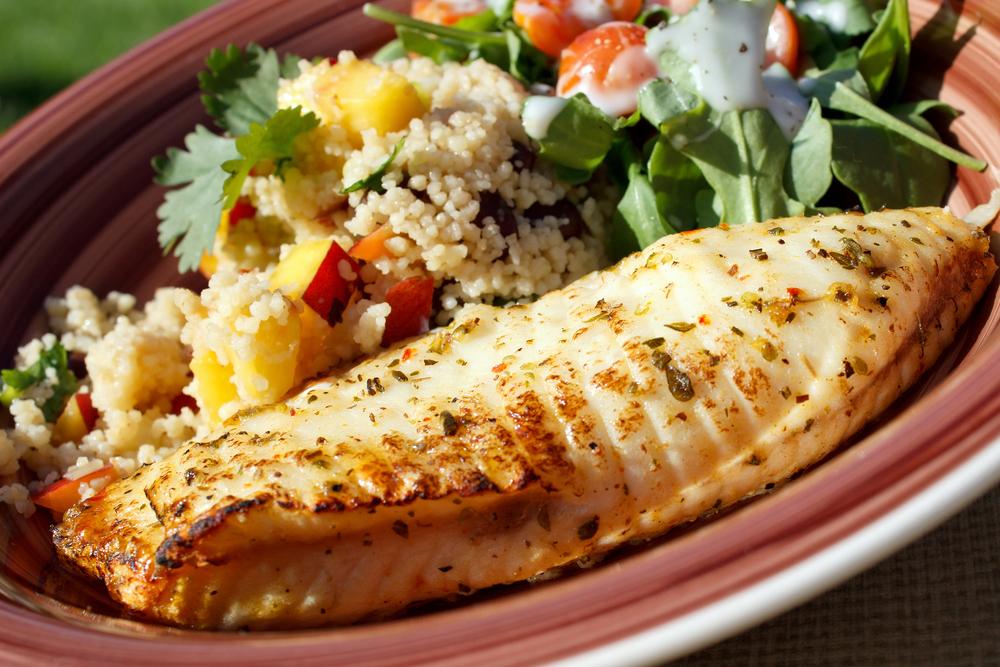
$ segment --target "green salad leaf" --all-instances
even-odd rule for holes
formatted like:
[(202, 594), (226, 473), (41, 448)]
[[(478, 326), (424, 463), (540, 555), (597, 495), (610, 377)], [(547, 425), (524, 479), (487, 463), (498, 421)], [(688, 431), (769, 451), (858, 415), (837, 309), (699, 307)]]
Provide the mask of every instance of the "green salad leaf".
[(266, 50), (256, 44), (249, 44), (244, 50), (232, 44), (224, 49), (214, 49), (206, 60), (207, 69), (198, 75), (199, 84), (203, 93), (202, 100), (204, 107), (220, 127), (235, 135), (247, 134), (252, 123), (263, 123), (277, 111), (277, 93), (280, 77), (288, 78), (297, 75), (299, 58), (293, 55), (287, 56), (280, 62), (275, 50)]
[(812, 95), (825, 107), (833, 109), (859, 117), (893, 132), (956, 164), (980, 171), (984, 170), (987, 166), (985, 162), (944, 144), (936, 137), (924, 132), (905, 122), (863, 97), (845, 83), (827, 78), (809, 80), (806, 90)]
[(761, 109), (716, 113), (716, 130), (695, 136), (685, 144), (675, 147), (695, 162), (722, 203), (722, 221), (729, 224), (741, 224), (802, 213), (804, 208), (802, 204), (792, 199), (784, 190), (783, 175), (790, 151), (790, 145), (769, 112)]
[(347, 194), (364, 189), (365, 190), (371, 190), (383, 195), (386, 191), (382, 184), (382, 180), (390, 167), (397, 157), (404, 144), (406, 138), (404, 135), (395, 145), (390, 154), (382, 164), (370, 174), (366, 177), (355, 182), (342, 190), (340, 194)]
[[(569, 99), (549, 123), (544, 137), (532, 137), (539, 145), (539, 155), (555, 165), (563, 179), (575, 184), (588, 181), (594, 170), (603, 162), (616, 138), (614, 121), (588, 101), (584, 95), (578, 94)], [(525, 105), (532, 103), (532, 98), (527, 98)]]
[(280, 109), (263, 124), (251, 123), (248, 134), (235, 139), (235, 146), (240, 157), (222, 162), (222, 169), (229, 174), (223, 185), (224, 208), (228, 209), (235, 205), (241, 193), (243, 184), (253, 168), (266, 161), (272, 165), (276, 174), (280, 177), (288, 163), (293, 159), (296, 140), (303, 134), (316, 128), (319, 124), (319, 118), (311, 112), (303, 112), (299, 106), (289, 109)]
[(159, 243), (166, 254), (172, 250), (179, 259), (179, 270), (183, 272), (196, 269), (204, 252), (212, 247), (223, 208), (221, 196), (227, 176), (220, 165), (239, 156), (233, 139), (215, 135), (199, 124), (185, 139), (185, 150), (170, 148), (166, 155), (155, 158), (152, 162), (158, 184), (165, 186), (184, 186), (166, 194), (164, 201), (156, 212), (161, 221), (158, 227)]
[(667, 137), (661, 135), (654, 140), (647, 163), (647, 174), (654, 193), (658, 210), (671, 229), (682, 231), (694, 228), (698, 223), (696, 200), (697, 193), (709, 187), (698, 166), (674, 147)]
[(657, 202), (656, 193), (647, 175), (643, 173), (641, 162), (636, 162), (630, 165), (628, 173), (628, 186), (617, 207), (618, 213), (631, 230), (641, 249), (645, 248), (664, 236), (678, 231), (663, 216)]
[(824, 29), (835, 35), (848, 37), (852, 37), (868, 33), (875, 27), (871, 10), (865, 0), (799, 0), (795, 7), (797, 17), (822, 25)]
[(871, 92), (872, 99), (879, 100), (885, 93), (892, 101), (897, 98), (907, 78), (911, 45), (908, 0), (889, 0), (887, 5), (877, 25), (860, 50), (858, 69), (866, 81)]
[[(63, 410), (68, 400), (78, 390), (78, 380), (68, 366), (68, 356), (64, 347), (57, 341), (51, 347), (41, 351), (38, 360), (24, 370), (8, 369), (0, 371), (0, 403), (9, 408), (13, 401), (23, 397), (27, 390), (48, 380), (51, 382), (52, 393), (40, 407), (47, 422), (54, 423)], [(50, 372), (53, 377), (49, 378)]]
[(794, 198), (809, 207), (815, 207), (820, 198), (826, 193), (831, 184), (833, 176), (831, 171), (833, 135), (830, 123), (823, 117), (821, 104), (813, 98), (809, 111), (803, 124), (792, 141), (789, 159), (785, 166), (784, 182), (788, 193)]
[[(857, 194), (865, 211), (877, 210), (883, 207), (902, 208), (921, 201), (935, 202), (941, 201), (952, 178), (947, 161), (899, 133), (889, 130), (884, 126), (865, 119), (831, 121), (834, 141), (832, 169), (838, 180)], [(924, 132), (933, 129), (916, 115), (910, 121), (921, 125)]]
[(380, 48), (372, 57), (373, 62), (380, 65), (383, 65), (393, 61), (399, 60), (407, 57), (408, 51), (404, 45), (401, 38), (397, 37), (396, 39), (390, 41)]

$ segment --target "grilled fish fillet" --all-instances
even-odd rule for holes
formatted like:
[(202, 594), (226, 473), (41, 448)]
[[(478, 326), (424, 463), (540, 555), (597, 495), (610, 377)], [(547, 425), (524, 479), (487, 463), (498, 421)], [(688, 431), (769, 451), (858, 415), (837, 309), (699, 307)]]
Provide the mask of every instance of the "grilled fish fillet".
[(129, 607), (161, 621), (203, 628), (286, 628), (350, 622), (399, 611), (412, 603), (528, 578), (635, 538), (645, 538), (751, 495), (816, 462), (885, 408), (935, 361), (982, 294), (996, 269), (986, 235), (938, 208), (798, 219), (676, 235), (528, 306), (468, 309), (454, 324), (310, 385), (284, 402), (240, 415), (207, 440), (187, 444), (167, 460), (143, 468), (68, 512), (53, 534), (62, 558), (105, 582), (113, 596)]

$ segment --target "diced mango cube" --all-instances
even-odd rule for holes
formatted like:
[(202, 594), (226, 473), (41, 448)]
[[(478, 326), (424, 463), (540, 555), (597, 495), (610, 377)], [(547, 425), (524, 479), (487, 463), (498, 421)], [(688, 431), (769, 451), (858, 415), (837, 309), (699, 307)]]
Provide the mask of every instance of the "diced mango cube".
[(197, 397), (200, 409), (212, 421), (219, 421), (219, 411), (222, 406), (238, 398), (237, 391), (231, 380), (233, 373), (232, 367), (221, 363), (214, 352), (206, 350), (194, 355), (190, 365), (193, 374), (197, 382)]
[(245, 397), (256, 403), (272, 402), (281, 398), (293, 385), (295, 378), (295, 368), (300, 343), (301, 325), (298, 315), (293, 311), (283, 323), (273, 318), (265, 320), (261, 323), (255, 336), (252, 355), (231, 354), (234, 373)]
[(320, 266), (333, 243), (332, 239), (312, 239), (296, 245), (275, 268), (269, 280), (269, 285), (272, 290), (279, 290), (292, 300), (300, 299), (315, 276)]
[(341, 123), (353, 145), (360, 147), (362, 130), (373, 129), (380, 135), (406, 128), (410, 120), (426, 113), (426, 106), (415, 87), (403, 76), (365, 60), (356, 60), (337, 64), (332, 67), (325, 87), (342, 114)]

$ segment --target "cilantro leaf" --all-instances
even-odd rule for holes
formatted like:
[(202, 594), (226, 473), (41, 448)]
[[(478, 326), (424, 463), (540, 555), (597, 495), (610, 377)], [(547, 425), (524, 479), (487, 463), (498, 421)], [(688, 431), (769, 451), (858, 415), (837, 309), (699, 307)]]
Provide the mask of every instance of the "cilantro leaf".
[(48, 379), (47, 369), (54, 369), (55, 382), (52, 386), (53, 394), (40, 406), (47, 422), (54, 422), (64, 409), (66, 402), (76, 391), (78, 387), (77, 377), (68, 369), (68, 357), (66, 349), (57, 341), (52, 347), (41, 351), (38, 360), (24, 370), (10, 369), (0, 371), (0, 378), (2, 385), (0, 392), (0, 403), (8, 407), (17, 399), (21, 398), (28, 389), (43, 382)]
[(208, 69), (198, 75), (199, 84), (203, 93), (202, 100), (204, 107), (220, 127), (234, 135), (248, 134), (251, 123), (263, 123), (277, 111), (277, 94), (280, 77), (291, 78), (298, 74), (299, 56), (290, 55), (280, 62), (275, 50), (266, 50), (256, 44), (249, 44), (244, 50), (232, 44), (223, 50), (215, 48), (205, 60)]
[(172, 249), (179, 260), (179, 270), (183, 272), (197, 268), (203, 253), (212, 247), (222, 211), (221, 193), (227, 175), (219, 165), (238, 156), (233, 139), (217, 136), (200, 125), (184, 139), (186, 150), (174, 148), (168, 150), (166, 156), (155, 157), (152, 164), (156, 174), (156, 182), (165, 186), (185, 185), (185, 187), (167, 193), (164, 202), (156, 212), (161, 221), (158, 227), (158, 241), (166, 254)]
[(396, 158), (405, 141), (406, 137), (404, 135), (396, 144), (388, 158), (374, 171), (366, 177), (355, 182), (341, 191), (341, 194), (348, 194), (362, 189), (375, 191), (379, 194), (384, 194), (386, 190), (382, 185), (382, 179)]
[(250, 124), (248, 133), (235, 139), (235, 147), (239, 156), (222, 162), (222, 169), (229, 174), (223, 185), (224, 208), (228, 209), (234, 206), (241, 193), (243, 184), (253, 168), (261, 162), (267, 161), (273, 164), (276, 175), (281, 176), (284, 168), (294, 156), (294, 145), (299, 136), (319, 126), (319, 118), (311, 112), (304, 113), (300, 107), (289, 109), (280, 109), (263, 124), (255, 123)]

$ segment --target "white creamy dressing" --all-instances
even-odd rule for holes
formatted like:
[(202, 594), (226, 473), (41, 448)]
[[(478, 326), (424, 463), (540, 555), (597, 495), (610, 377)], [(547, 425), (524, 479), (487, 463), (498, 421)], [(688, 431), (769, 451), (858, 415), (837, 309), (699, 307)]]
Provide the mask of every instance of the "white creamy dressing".
[(690, 64), (690, 73), (697, 91), (711, 107), (720, 112), (743, 109), (767, 107), (767, 95), (763, 86), (761, 72), (765, 57), (765, 43), (768, 25), (775, 6), (775, 0), (715, 0), (711, 2), (699, 2), (693, 10), (679, 20), (652, 29), (647, 36), (647, 52), (657, 63), (665, 51), (672, 50)]
[(837, 33), (846, 31), (849, 16), (847, 4), (843, 2), (825, 2), (821, 0), (796, 0), (794, 8), (797, 13), (808, 17), (818, 22), (825, 24)]
[(546, 137), (550, 124), (566, 105), (569, 100), (560, 97), (538, 96), (530, 96), (525, 100), (522, 111), (522, 122), (526, 133), (533, 139), (540, 141)]
[(624, 49), (616, 56), (603, 79), (599, 81), (595, 79), (592, 65), (581, 59), (573, 70), (566, 74), (578, 76), (578, 81), (575, 86), (559, 89), (559, 94), (564, 97), (570, 97), (578, 93), (583, 93), (593, 105), (612, 117), (628, 115), (636, 110), (638, 91), (641, 86), (659, 75), (659, 70), (642, 45), (635, 45)]
[(690, 72), (697, 93), (714, 109), (720, 112), (760, 108), (768, 109), (787, 138), (792, 138), (803, 122), (809, 105), (785, 69), (773, 66), (764, 71), (768, 26), (775, 7), (775, 0), (714, 0), (699, 2), (692, 11), (677, 21), (654, 28), (647, 36), (647, 53), (658, 63), (664, 51), (671, 50), (690, 64)]

